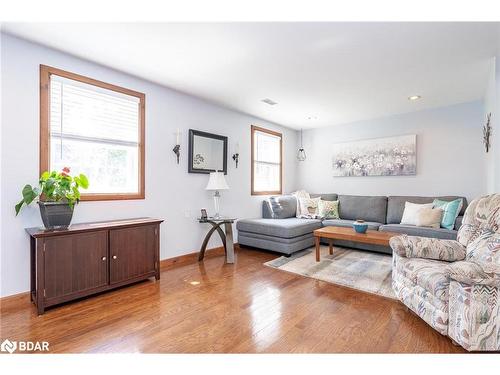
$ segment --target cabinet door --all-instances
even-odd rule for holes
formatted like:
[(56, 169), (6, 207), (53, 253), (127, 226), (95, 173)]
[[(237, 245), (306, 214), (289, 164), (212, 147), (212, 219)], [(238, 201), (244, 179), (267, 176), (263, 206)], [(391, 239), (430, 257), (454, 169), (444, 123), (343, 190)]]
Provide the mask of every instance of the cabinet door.
[(45, 298), (51, 298), (60, 297), (104, 286), (108, 284), (107, 236), (107, 231), (96, 231), (87, 233), (57, 236), (45, 239), (44, 273), (45, 277)]
[(156, 237), (156, 225), (148, 225), (123, 229), (116, 229), (110, 230), (110, 284), (117, 283), (147, 274), (155, 271), (157, 241)]

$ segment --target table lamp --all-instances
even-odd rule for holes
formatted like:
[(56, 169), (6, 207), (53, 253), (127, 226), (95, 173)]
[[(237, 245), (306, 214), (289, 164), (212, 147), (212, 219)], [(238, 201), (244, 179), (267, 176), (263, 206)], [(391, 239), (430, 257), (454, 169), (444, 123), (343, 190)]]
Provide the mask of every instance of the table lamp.
[(205, 190), (211, 190), (215, 191), (214, 195), (214, 199), (215, 213), (213, 218), (218, 219), (220, 218), (219, 209), (220, 211), (220, 195), (219, 190), (225, 190), (230, 189), (226, 182), (223, 172), (216, 171), (211, 173), (209, 179), (208, 183)]

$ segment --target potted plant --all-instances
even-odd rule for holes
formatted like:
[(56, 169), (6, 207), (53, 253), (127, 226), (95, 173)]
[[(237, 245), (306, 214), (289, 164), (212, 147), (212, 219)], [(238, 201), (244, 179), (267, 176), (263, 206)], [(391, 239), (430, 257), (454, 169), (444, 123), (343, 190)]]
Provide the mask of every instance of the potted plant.
[(80, 198), (79, 188), (88, 189), (88, 178), (83, 174), (73, 177), (69, 175), (70, 169), (66, 167), (60, 172), (53, 171), (49, 173), (48, 170), (42, 174), (39, 180), (39, 187), (33, 187), (29, 184), (25, 185), (22, 191), (23, 199), (15, 206), (16, 216), (17, 216), (24, 204), (28, 205), (38, 198), (38, 203), (43, 223), (46, 229), (64, 229), (69, 227), (73, 215), (74, 205), (79, 202)]

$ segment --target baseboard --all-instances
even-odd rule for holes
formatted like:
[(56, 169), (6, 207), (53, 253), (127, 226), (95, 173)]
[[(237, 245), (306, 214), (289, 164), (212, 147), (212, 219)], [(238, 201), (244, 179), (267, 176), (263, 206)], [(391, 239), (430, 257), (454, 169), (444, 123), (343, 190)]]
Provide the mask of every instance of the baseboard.
[[(198, 257), (199, 253), (198, 251), (190, 253), (183, 255), (166, 259), (160, 260), (160, 270), (164, 270), (176, 266), (191, 264), (198, 262)], [(30, 291), (2, 297), (0, 297), (0, 303), (9, 302), (16, 299), (22, 299), (29, 298)], [(225, 254), (223, 245), (215, 248), (207, 249), (205, 253), (205, 258), (209, 258), (213, 257), (222, 256)], [(236, 242), (234, 245), (236, 251), (240, 247)]]
[(17, 299), (23, 299), (27, 298), (29, 300), (30, 291), (27, 292), (23, 292), (7, 296), (3, 297), (0, 298), (0, 304), (2, 303), (9, 302), (13, 301)]
[[(194, 252), (186, 254), (179, 256), (161, 260), (160, 263), (160, 270), (162, 270), (176, 266), (191, 264), (198, 262), (199, 251)], [(213, 257), (222, 256), (225, 254), (223, 245), (219, 247), (213, 248), (205, 250), (205, 258), (209, 258)], [(236, 251), (240, 247), (236, 242), (234, 245)]]

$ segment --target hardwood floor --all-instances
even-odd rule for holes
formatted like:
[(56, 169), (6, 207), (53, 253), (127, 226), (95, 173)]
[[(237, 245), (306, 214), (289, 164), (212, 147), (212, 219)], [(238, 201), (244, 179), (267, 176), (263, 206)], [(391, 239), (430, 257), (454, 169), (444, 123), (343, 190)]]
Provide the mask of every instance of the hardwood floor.
[(283, 272), (262, 265), (278, 255), (243, 248), (237, 254), (236, 265), (225, 265), (223, 256), (208, 258), (203, 262), (162, 269), (161, 281), (151, 280), (58, 307), (48, 309), (44, 316), (37, 316), (36, 309), (26, 296), (3, 299), (1, 306), (1, 338), (15, 340), (49, 341), (51, 353), (62, 352), (110, 352), (197, 353), (201, 352), (250, 353), (260, 352), (283, 353), (388, 352), (392, 353), (411, 352), (442, 353), (463, 352), (461, 348), (454, 346), (449, 338), (440, 335), (419, 318), (408, 311), (399, 302)]

